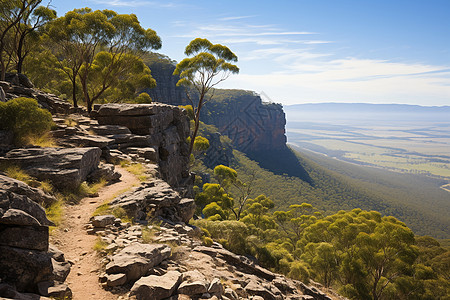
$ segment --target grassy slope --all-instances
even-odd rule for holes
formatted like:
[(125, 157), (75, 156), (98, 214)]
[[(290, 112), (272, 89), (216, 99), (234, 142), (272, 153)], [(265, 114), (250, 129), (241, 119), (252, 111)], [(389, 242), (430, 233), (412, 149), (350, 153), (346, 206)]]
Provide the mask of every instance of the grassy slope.
[[(294, 203), (308, 202), (329, 214), (342, 209), (347, 210), (359, 207), (363, 209), (380, 211), (383, 215), (392, 215), (403, 221), (419, 235), (430, 235), (437, 238), (450, 238), (448, 230), (450, 223), (446, 214), (449, 210), (449, 202), (450, 194), (438, 188), (439, 183), (435, 180), (424, 180), (418, 177), (369, 168), (357, 166), (310, 153), (296, 153), (299, 161), (311, 178), (311, 184), (293, 176), (279, 175), (262, 168), (256, 162), (251, 160), (242, 153), (235, 151), (236, 161), (234, 166), (242, 176), (244, 180), (250, 180), (250, 174), (255, 172), (254, 189), (254, 196), (263, 193), (272, 198), (276, 204), (276, 208), (283, 209)], [(283, 156), (267, 152), (265, 157), (260, 157), (259, 161), (272, 160), (272, 165), (283, 162)]]

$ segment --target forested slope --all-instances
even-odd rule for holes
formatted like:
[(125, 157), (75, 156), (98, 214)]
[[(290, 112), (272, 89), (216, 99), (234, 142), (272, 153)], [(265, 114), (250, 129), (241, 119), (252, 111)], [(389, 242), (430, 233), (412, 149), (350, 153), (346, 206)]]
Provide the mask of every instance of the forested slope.
[[(384, 215), (392, 215), (404, 222), (418, 235), (430, 235), (442, 239), (449, 238), (449, 221), (444, 213), (449, 211), (448, 204), (445, 199), (449, 194), (442, 190), (442, 193), (436, 192), (436, 182), (413, 181), (411, 177), (406, 178), (401, 174), (375, 170), (371, 172), (359, 167), (348, 164), (331, 162), (325, 159), (314, 161), (304, 153), (296, 153), (299, 162), (308, 174), (311, 184), (297, 177), (284, 174), (277, 174), (261, 167), (258, 163), (250, 159), (242, 153), (235, 151), (235, 162), (233, 166), (244, 180), (249, 182), (254, 174), (252, 194), (256, 196), (262, 193), (271, 198), (275, 203), (276, 209), (286, 209), (292, 204), (298, 204), (304, 202), (310, 203), (327, 214), (331, 214), (340, 210), (350, 210), (354, 208), (359, 208), (378, 211)], [(273, 166), (282, 161), (285, 157), (274, 153), (267, 152), (265, 157), (259, 157), (260, 161), (265, 160), (265, 166), (270, 159)], [(422, 199), (429, 199), (429, 202), (421, 204)]]

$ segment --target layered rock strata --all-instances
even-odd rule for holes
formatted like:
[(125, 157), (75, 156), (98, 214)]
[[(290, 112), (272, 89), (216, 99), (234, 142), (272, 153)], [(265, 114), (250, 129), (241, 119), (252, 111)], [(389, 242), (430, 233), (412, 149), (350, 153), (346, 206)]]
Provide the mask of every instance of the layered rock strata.
[(5, 79), (7, 81), (0, 81), (0, 101), (7, 101), (19, 97), (26, 97), (36, 99), (41, 106), (42, 107), (48, 110), (52, 113), (67, 113), (72, 110), (71, 105), (68, 101), (60, 99), (55, 95), (43, 92), (39, 90), (34, 88), (34, 86), (31, 82), (25, 75), (21, 74), (14, 74), (8, 73)]
[[(261, 150), (269, 150), (284, 149), (286, 146), (285, 125), (286, 123), (285, 114), (282, 108), (281, 104), (269, 103), (264, 103), (258, 94), (247, 92), (221, 102), (212, 102), (207, 104), (211, 107), (206, 106), (204, 107), (213, 112), (203, 114), (204, 122), (215, 125), (221, 134), (229, 137), (232, 141), (236, 149), (245, 152)], [(226, 94), (226, 90), (222, 93)]]
[[(152, 157), (156, 157), (161, 177), (172, 186), (176, 187), (186, 185), (186, 181), (191, 179), (188, 169), (189, 158), (188, 157), (188, 146), (185, 139), (189, 136), (189, 123), (184, 109), (169, 105), (154, 103), (156, 104), (106, 104), (99, 106), (95, 106), (92, 116), (98, 121), (99, 125), (109, 126), (110, 125), (123, 126), (129, 129), (134, 136), (134, 145), (127, 143), (127, 147), (138, 147), (153, 147), (155, 154), (147, 153)], [(117, 139), (122, 138), (121, 133), (107, 138), (113, 138), (123, 149), (125, 141), (122, 143), (117, 142)]]
[(0, 174), (0, 284), (0, 297), (19, 297), (20, 292), (35, 293), (45, 296), (71, 298), (71, 293), (67, 285), (63, 284), (70, 270), (70, 264), (64, 260), (64, 256), (61, 252), (49, 244), (49, 225), (55, 225), (46, 218), (45, 211), (39, 203), (52, 203), (57, 201), (53, 197), (45, 194), (40, 190), (30, 187), (24, 183)]

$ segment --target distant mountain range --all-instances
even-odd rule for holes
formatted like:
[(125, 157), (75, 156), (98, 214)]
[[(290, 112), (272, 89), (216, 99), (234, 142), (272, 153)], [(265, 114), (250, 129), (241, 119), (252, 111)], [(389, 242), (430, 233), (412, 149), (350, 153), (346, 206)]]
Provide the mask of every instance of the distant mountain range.
[(356, 103), (312, 103), (310, 104), (305, 104), (287, 105), (283, 107), (288, 122), (307, 121), (317, 121), (327, 119), (328, 121), (335, 120), (343, 120), (352, 122), (377, 122), (381, 120), (390, 122), (407, 121), (412, 122), (416, 121), (437, 122), (442, 122), (446, 123), (450, 122), (450, 106), (426, 106), (399, 104), (378, 104)]
[(380, 104), (358, 103), (307, 103), (309, 104), (304, 104), (286, 105), (282, 107), (287, 110), (315, 111), (346, 112), (377, 112), (382, 113), (386, 112), (405, 113), (415, 113), (413, 112), (421, 113), (425, 112), (434, 113), (450, 113), (450, 106), (425, 106), (401, 104)]

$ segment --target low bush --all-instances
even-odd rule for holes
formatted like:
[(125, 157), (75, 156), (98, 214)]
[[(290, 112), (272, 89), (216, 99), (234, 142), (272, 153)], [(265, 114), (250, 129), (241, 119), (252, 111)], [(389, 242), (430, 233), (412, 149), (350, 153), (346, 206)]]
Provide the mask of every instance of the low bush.
[(39, 137), (50, 131), (53, 124), (52, 116), (50, 112), (39, 107), (37, 101), (34, 99), (21, 97), (5, 102), (0, 102), (0, 129), (13, 131), (14, 135), (14, 141), (16, 145), (25, 144), (30, 137)]

